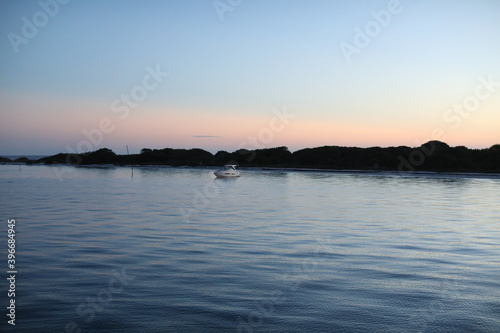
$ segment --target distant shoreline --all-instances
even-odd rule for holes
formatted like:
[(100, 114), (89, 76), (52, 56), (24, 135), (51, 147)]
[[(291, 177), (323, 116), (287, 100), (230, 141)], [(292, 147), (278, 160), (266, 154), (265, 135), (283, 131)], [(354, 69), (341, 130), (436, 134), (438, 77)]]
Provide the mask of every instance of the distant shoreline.
[(226, 164), (236, 164), (242, 167), (256, 167), (266, 169), (283, 169), (295, 171), (368, 172), (394, 171), (399, 172), (442, 172), (465, 173), (500, 173), (500, 145), (498, 144), (486, 149), (470, 149), (464, 146), (452, 147), (443, 142), (437, 141), (429, 141), (421, 146), (413, 148), (405, 146), (383, 148), (379, 147), (362, 148), (354, 147), (327, 146), (303, 149), (292, 153), (285, 147), (250, 150), (246, 149), (241, 149), (234, 152), (220, 151), (214, 154), (201, 149), (174, 149), (170, 148), (158, 149), (143, 148), (140, 154), (118, 155), (106, 148), (92, 152), (77, 154), (62, 153), (51, 156), (34, 159), (23, 157), (13, 160), (0, 156), (0, 163), (46, 164), (69, 165), (112, 165), (123, 166), (127, 165), (160, 166), (199, 166), (214, 167)]

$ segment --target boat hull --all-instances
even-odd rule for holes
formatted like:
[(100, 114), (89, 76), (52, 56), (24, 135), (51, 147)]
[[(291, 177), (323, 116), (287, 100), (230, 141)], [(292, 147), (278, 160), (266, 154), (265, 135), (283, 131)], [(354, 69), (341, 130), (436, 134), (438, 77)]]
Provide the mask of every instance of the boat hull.
[(224, 165), (224, 169), (218, 170), (214, 172), (214, 175), (218, 178), (231, 178), (240, 177), (240, 173), (239, 172), (236, 168), (236, 165)]
[(240, 177), (240, 176), (239, 172), (229, 172), (225, 170), (222, 170), (214, 172), (214, 175), (218, 178), (229, 178)]

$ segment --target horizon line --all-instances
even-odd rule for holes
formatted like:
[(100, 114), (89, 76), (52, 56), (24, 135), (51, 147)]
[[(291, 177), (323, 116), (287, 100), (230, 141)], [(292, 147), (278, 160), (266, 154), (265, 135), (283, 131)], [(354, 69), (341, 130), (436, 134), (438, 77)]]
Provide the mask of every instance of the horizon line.
[[(406, 147), (415, 149), (421, 147), (426, 144), (433, 142), (437, 142), (445, 144), (450, 148), (464, 147), (468, 149), (475, 150), (481, 150), (490, 149), (497, 145), (500, 146), (500, 143), (493, 144), (488, 147), (480, 148), (471, 148), (463, 145), (451, 146), (447, 143), (443, 141), (435, 140), (431, 140), (424, 143), (419, 146), (396, 145), (388, 146), (369, 146), (365, 147), (353, 146), (327, 145), (318, 146), (301, 148), (294, 151), (289, 151), (292, 153), (302, 150), (307, 149), (312, 149), (326, 147), (356, 148), (362, 149), (379, 148), (385, 149), (390, 148)], [(75, 154), (70, 152), (59, 152), (54, 154), (0, 154), (0, 157), (16, 156), (16, 157), (39, 156), (47, 157), (52, 156), (59, 154)], [(151, 148), (143, 147), (142, 149), (160, 150), (165, 149), (183, 150), (200, 149), (209, 152), (211, 151), (200, 147), (182, 148), (162, 147), (164, 148)], [(245, 149), (250, 151), (254, 150), (258, 150), (273, 149), (278, 148), (285, 147), (289, 150), (288, 146), (282, 145), (281, 146), (265, 147), (261, 148), (257, 147), (253, 147), (252, 149), (240, 148), (233, 151), (233, 152), (237, 152), (238, 150)], [(96, 149), (92, 151), (78, 152), (76, 154), (80, 154), (91, 153), (97, 151), (101, 149), (108, 149), (114, 152), (116, 152), (112, 149), (107, 147), (102, 147)], [(230, 152), (223, 149), (218, 149), (214, 154), (221, 151)]]

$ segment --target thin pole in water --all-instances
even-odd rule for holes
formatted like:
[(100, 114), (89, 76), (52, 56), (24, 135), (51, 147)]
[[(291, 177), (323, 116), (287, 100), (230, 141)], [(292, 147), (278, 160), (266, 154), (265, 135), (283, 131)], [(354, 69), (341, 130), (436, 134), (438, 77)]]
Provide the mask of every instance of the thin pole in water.
[[(131, 178), (133, 178), (133, 165), (131, 165)], [(126, 145), (127, 153), (128, 156), (129, 154), (129, 152), (128, 145)]]

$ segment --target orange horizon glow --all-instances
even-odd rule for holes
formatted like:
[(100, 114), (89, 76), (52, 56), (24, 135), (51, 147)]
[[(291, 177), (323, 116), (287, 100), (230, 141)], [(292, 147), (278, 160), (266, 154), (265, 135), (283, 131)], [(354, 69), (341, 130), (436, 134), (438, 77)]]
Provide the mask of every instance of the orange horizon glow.
[[(498, 131), (500, 116), (492, 116), (491, 109), (495, 103), (463, 120), (457, 129), (439, 119), (431, 126), (425, 122), (411, 124), (394, 121), (385, 125), (381, 123), (372, 123), (354, 118), (337, 121), (333, 119), (321, 120), (308, 118), (302, 114), (298, 114), (286, 124), (277, 123), (280, 130), (271, 131), (274, 114), (270, 111), (258, 114), (240, 113), (232, 113), (222, 110), (198, 110), (144, 105), (130, 111), (126, 117), (112, 112), (107, 103), (94, 103), (42, 97), (27, 99), (23, 96), (11, 97), (7, 99), (11, 111), (6, 117), (1, 130), (21, 140), (27, 137), (47, 140), (53, 146), (52, 153), (65, 152), (67, 145), (76, 150), (77, 142), (87, 139), (82, 132), (99, 128), (99, 122), (105, 118), (109, 119), (114, 129), (111, 133), (104, 133), (101, 144), (91, 147), (95, 150), (104, 147), (123, 152), (123, 148), (127, 145), (136, 150), (144, 148), (199, 148), (214, 152), (219, 150), (234, 151), (240, 148), (257, 149), (286, 146), (292, 151), (307, 148), (326, 146), (386, 147), (395, 146), (405, 146), (416, 147), (430, 140), (440, 140), (451, 146), (465, 146), (471, 148), (488, 148), (500, 142)], [(26, 127), (27, 133), (12, 132), (12, 128)], [(434, 135), (438, 128), (440, 135)], [(32, 112), (35, 107), (38, 112)], [(29, 118), (24, 116), (31, 113)], [(492, 119), (498, 119), (495, 123)]]

